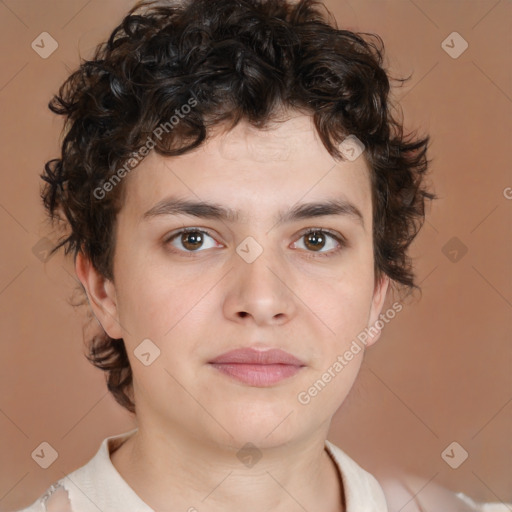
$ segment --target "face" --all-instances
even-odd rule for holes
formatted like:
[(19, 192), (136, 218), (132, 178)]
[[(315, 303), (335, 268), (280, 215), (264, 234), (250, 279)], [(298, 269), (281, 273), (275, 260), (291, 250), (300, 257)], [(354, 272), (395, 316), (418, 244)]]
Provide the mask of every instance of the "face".
[[(200, 148), (179, 157), (165, 158), (152, 152), (125, 180), (125, 202), (118, 216), (113, 282), (103, 280), (83, 260), (77, 261), (77, 271), (87, 290), (96, 315), (109, 335), (125, 341), (134, 377), (134, 390), (139, 424), (218, 445), (240, 446), (249, 441), (260, 447), (282, 445), (327, 430), (331, 418), (347, 395), (357, 375), (365, 349), (340, 360), (359, 334), (379, 317), (388, 284), (386, 279), (374, 287), (372, 231), (372, 210), (369, 172), (363, 156), (353, 161), (335, 162), (320, 142), (309, 116), (297, 115), (263, 132), (241, 122), (233, 131), (218, 131)], [(222, 356), (239, 348), (250, 350)]]

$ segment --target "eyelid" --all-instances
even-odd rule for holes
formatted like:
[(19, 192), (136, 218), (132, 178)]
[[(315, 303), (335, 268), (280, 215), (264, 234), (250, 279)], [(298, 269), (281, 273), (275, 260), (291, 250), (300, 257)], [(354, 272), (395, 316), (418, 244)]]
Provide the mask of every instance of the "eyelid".
[(167, 233), (164, 237), (164, 241), (169, 241), (171, 240), (178, 235), (183, 233), (192, 232), (200, 232), (208, 234), (208, 235), (213, 237), (212, 233), (206, 228), (201, 228), (193, 226), (186, 227), (182, 227), (178, 228), (169, 233)]
[(308, 234), (315, 232), (320, 232), (325, 233), (337, 240), (341, 244), (347, 244), (348, 242), (345, 236), (337, 231), (328, 228), (318, 227), (312, 227), (303, 229), (299, 232), (298, 239)]
[(336, 236), (340, 238), (344, 238), (344, 236), (339, 232), (335, 230), (329, 228), (318, 226), (311, 226), (313, 227), (309, 227), (302, 229), (299, 233), (302, 235), (309, 232), (314, 232), (318, 231), (325, 232), (331, 235)]

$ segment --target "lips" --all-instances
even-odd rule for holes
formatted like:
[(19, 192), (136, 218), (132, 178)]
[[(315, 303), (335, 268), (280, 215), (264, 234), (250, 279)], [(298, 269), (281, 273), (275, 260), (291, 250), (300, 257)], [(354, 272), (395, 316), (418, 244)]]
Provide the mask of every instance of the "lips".
[(273, 349), (262, 351), (249, 348), (244, 348), (231, 351), (223, 354), (210, 361), (209, 364), (222, 373), (227, 376), (249, 385), (257, 387), (267, 387), (293, 376), (299, 372), (305, 365), (302, 361), (288, 353), (278, 349)]
[(270, 365), (279, 364), (297, 366), (304, 366), (304, 363), (287, 352), (277, 349), (273, 349), (262, 351), (249, 348), (235, 350), (225, 353), (210, 361), (210, 363), (227, 364), (242, 364), (265, 365)]

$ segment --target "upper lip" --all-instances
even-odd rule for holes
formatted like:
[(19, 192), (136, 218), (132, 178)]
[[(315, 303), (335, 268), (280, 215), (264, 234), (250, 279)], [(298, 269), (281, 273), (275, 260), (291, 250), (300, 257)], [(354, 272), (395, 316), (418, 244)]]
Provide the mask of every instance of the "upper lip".
[(280, 364), (296, 366), (304, 366), (304, 363), (292, 355), (280, 349), (256, 350), (252, 348), (243, 348), (241, 349), (236, 349), (223, 354), (208, 362), (215, 364), (248, 364), (265, 365)]

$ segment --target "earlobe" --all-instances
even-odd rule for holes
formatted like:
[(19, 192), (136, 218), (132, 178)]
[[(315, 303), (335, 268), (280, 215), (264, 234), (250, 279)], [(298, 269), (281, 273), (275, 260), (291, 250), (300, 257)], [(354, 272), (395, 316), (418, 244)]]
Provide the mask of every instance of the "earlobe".
[(368, 347), (375, 343), (380, 337), (381, 331), (377, 325), (376, 325), (382, 310), (386, 297), (390, 279), (386, 274), (379, 281), (375, 287), (368, 321), (368, 327), (370, 335), (365, 345)]
[(114, 283), (98, 272), (89, 259), (83, 253), (79, 252), (76, 257), (75, 264), (75, 271), (86, 292), (89, 303), (95, 316), (102, 326), (105, 331), (111, 338), (118, 339), (123, 337), (122, 329), (119, 322), (116, 293)]

